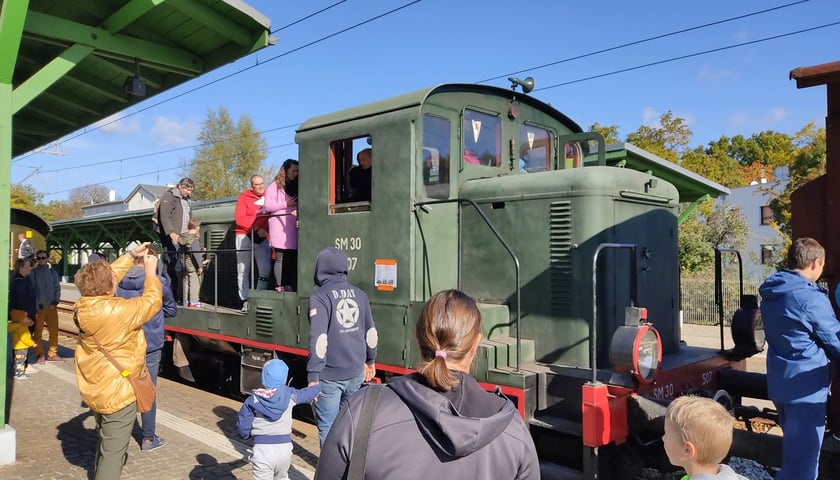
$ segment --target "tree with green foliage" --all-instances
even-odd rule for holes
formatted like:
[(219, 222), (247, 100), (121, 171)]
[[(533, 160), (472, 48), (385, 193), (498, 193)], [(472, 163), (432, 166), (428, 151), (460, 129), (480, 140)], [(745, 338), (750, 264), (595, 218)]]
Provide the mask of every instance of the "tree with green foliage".
[(742, 249), (746, 245), (749, 223), (740, 208), (729, 205), (713, 205), (706, 204), (699, 209), (696, 215), (683, 223), (680, 228), (679, 235), (679, 254), (681, 271), (690, 274), (704, 271), (714, 267), (714, 248), (724, 247)]
[(192, 197), (204, 199), (215, 199), (231, 197), (239, 194), (247, 188), (249, 180), (252, 175), (261, 173), (264, 169), (263, 162), (267, 156), (267, 144), (263, 136), (255, 128), (250, 118), (243, 114), (234, 126), (229, 111), (223, 106), (216, 111), (210, 109), (198, 137), (200, 144), (195, 150), (194, 157), (191, 161), (182, 163), (184, 174), (196, 181), (196, 187)]
[(674, 163), (679, 163), (682, 155), (689, 145), (693, 134), (685, 119), (676, 116), (669, 110), (660, 116), (658, 126), (649, 126), (643, 125), (636, 131), (628, 135), (626, 141)]
[(795, 149), (791, 136), (784, 133), (769, 131), (765, 131), (746, 138), (741, 135), (737, 135), (731, 139), (727, 148), (727, 152), (734, 160), (743, 165), (750, 165), (758, 163), (772, 167), (785, 165), (789, 164)]
[(600, 125), (597, 121), (595, 123), (589, 126), (587, 131), (591, 132), (595, 132), (601, 134), (605, 139), (606, 145), (620, 143), (618, 132), (618, 125), (612, 125), (606, 126)]
[(736, 187), (744, 185), (744, 179), (739, 165), (724, 152), (710, 144), (710, 148), (704, 148), (700, 146), (685, 152), (682, 157), (681, 166), (720, 184), (730, 188)]
[(11, 187), (10, 207), (14, 208), (18, 208), (29, 211), (35, 211), (36, 205), (40, 203), (43, 197), (43, 195), (35, 190), (31, 185), (19, 184), (13, 184)]
[(793, 192), (801, 186), (825, 173), (826, 151), (826, 128), (816, 128), (814, 122), (810, 122), (793, 136), (792, 141), (795, 149), (789, 167), (789, 181), (783, 192), (770, 202), (770, 206), (774, 214), (774, 220), (780, 231), (789, 237), (791, 233), (790, 226), (791, 210), (790, 197)]

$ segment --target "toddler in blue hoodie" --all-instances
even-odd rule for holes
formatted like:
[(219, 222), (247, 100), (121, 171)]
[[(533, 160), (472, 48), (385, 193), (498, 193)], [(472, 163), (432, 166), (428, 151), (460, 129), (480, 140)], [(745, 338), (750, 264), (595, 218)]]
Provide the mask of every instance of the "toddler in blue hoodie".
[(257, 480), (272, 479), (276, 480), (287, 479), (292, 456), (291, 432), (292, 428), (292, 407), (299, 403), (309, 403), (320, 393), (320, 384), (302, 389), (296, 389), (285, 385), (288, 374), (288, 367), (282, 360), (274, 359), (264, 363), (262, 374), (262, 388), (253, 390), (240, 409), (236, 428), (242, 439), (253, 438), (254, 445), (251, 459), (253, 478)]

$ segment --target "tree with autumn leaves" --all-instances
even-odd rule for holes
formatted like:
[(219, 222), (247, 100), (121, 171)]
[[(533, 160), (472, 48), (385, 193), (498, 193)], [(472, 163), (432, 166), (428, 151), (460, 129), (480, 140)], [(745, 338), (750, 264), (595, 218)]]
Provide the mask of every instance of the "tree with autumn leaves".
[[(771, 202), (776, 227), (786, 238), (790, 233), (790, 194), (798, 187), (825, 172), (825, 128), (817, 128), (813, 121), (794, 134), (766, 131), (748, 136), (738, 135), (731, 138), (723, 136), (703, 146), (690, 147), (692, 132), (685, 120), (666, 111), (655, 126), (644, 125), (626, 136), (626, 141), (723, 185), (730, 188), (745, 186), (762, 178), (768, 181), (768, 193), (774, 187), (782, 187), (774, 183), (773, 172), (776, 167), (788, 166), (790, 174), (789, 184)], [(709, 203), (698, 208), (695, 214), (680, 226), (680, 248), (681, 270), (687, 273), (695, 273), (713, 267), (713, 247), (724, 246), (738, 248), (745, 244), (749, 225), (739, 210), (730, 208), (715, 207)], [(588, 129), (603, 134), (608, 144), (619, 141), (618, 127), (596, 124)]]

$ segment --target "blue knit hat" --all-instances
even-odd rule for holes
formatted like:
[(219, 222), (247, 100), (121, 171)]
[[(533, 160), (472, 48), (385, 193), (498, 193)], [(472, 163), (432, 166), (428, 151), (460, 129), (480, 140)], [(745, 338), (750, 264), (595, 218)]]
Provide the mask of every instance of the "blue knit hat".
[(262, 374), (262, 383), (265, 388), (273, 389), (286, 384), (288, 373), (288, 367), (281, 359), (272, 359), (264, 364)]

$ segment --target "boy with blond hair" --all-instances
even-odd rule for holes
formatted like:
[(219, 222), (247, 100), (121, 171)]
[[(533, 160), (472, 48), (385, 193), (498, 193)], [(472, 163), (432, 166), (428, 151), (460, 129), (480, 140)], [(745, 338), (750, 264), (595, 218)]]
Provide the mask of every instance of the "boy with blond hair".
[(721, 405), (712, 399), (694, 396), (682, 396), (671, 402), (666, 413), (663, 440), (664, 448), (670, 462), (674, 465), (683, 468), (687, 474), (682, 480), (748, 480), (735, 472), (727, 465), (719, 463), (727, 456), (732, 443), (734, 418)]

